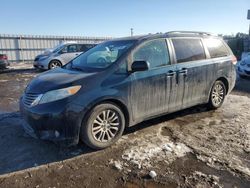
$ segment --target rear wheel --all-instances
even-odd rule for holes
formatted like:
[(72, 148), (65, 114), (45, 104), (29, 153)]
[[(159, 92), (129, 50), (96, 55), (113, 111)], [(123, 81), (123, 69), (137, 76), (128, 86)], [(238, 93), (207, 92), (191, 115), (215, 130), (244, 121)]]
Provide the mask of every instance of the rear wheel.
[(53, 69), (59, 67), (63, 66), (62, 65), (60, 61), (56, 60), (52, 60), (49, 64), (49, 69)]
[(125, 127), (125, 118), (123, 113), (120, 108), (115, 105), (111, 103), (105, 103), (98, 105), (91, 110), (86, 119), (83, 123), (81, 129), (81, 140), (85, 143), (90, 147), (96, 149), (102, 149), (108, 147), (114, 143), (121, 137)]
[(212, 88), (210, 95), (210, 97), (208, 105), (211, 109), (215, 109), (219, 108), (223, 104), (226, 94), (226, 89), (225, 84), (221, 81), (219, 80), (215, 82)]

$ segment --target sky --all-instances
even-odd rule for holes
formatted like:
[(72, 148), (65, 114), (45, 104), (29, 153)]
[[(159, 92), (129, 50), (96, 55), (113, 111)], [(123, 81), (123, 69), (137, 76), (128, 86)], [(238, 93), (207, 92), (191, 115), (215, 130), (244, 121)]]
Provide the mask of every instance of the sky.
[(235, 34), (238, 32), (248, 33), (250, 20), (247, 20), (247, 10), (250, 9), (250, 0), (170, 0), (77, 0), (0, 0), (0, 19), (1, 21), (0, 34), (16, 34), (39, 35), (59, 35), (72, 36), (121, 37), (130, 35), (130, 28), (133, 28), (135, 35), (178, 30), (204, 31), (219, 34)]

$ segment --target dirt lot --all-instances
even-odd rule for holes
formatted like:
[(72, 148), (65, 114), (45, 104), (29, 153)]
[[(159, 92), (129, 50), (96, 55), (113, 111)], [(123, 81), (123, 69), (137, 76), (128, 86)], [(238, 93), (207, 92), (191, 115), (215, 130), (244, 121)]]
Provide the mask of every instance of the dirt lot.
[[(121, 140), (110, 148), (100, 151), (93, 151), (83, 144), (70, 148), (60, 148), (52, 143), (36, 140), (26, 135), (21, 127), (23, 121), (18, 111), (18, 100), (26, 85), (38, 72), (30, 69), (24, 70), (20, 69), (0, 73), (0, 187), (119, 187), (211, 187), (250, 187), (250, 113), (249, 109), (250, 103), (250, 80), (238, 79), (235, 89), (227, 98), (223, 107), (215, 111), (209, 111), (203, 106), (196, 107), (145, 122), (127, 130)], [(153, 170), (158, 175), (153, 179), (148, 175)]]

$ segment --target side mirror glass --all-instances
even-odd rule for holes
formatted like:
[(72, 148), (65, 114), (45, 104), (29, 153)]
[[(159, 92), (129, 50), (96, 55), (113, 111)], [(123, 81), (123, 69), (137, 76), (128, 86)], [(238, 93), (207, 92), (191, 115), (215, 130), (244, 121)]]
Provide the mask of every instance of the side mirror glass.
[(149, 63), (146, 61), (135, 61), (132, 63), (131, 70), (132, 72), (145, 71), (149, 69)]

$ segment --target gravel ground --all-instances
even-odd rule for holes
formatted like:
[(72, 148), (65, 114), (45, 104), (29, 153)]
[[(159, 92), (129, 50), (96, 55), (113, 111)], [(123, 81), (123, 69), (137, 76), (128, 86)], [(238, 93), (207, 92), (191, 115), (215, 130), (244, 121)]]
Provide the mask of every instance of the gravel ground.
[[(250, 113), (249, 109), (250, 101), (250, 80), (238, 79), (235, 89), (227, 98), (224, 105), (216, 111), (209, 111), (203, 106), (199, 106), (176, 113), (171, 114), (139, 124), (126, 130), (124, 136), (113, 146), (101, 151), (93, 151), (83, 144), (70, 148), (61, 148), (49, 142), (40, 141), (29, 137), (23, 132), (21, 125), (23, 121), (18, 111), (18, 99), (27, 84), (38, 72), (34, 70), (24, 68), (0, 73), (0, 182), (0, 187), (122, 187), (240, 187), (250, 187)], [(151, 178), (148, 173), (153, 174), (153, 170), (157, 177)]]

